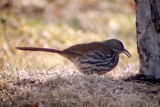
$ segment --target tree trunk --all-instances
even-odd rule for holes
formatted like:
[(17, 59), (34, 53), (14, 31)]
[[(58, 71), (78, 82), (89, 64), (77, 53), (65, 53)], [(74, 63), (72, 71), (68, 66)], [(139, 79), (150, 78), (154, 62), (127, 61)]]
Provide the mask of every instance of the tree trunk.
[(160, 79), (160, 0), (135, 0), (136, 6), (136, 19), (137, 37), (137, 46), (139, 55), (140, 63), (140, 67), (139, 71), (140, 73), (145, 75), (154, 77), (156, 79)]

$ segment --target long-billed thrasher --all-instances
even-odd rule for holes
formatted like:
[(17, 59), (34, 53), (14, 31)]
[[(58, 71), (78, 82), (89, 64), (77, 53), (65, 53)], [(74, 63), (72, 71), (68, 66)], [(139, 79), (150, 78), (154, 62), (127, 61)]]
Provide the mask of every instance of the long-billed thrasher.
[(86, 74), (96, 74), (101, 75), (106, 73), (116, 67), (118, 63), (119, 59), (119, 54), (123, 52), (124, 53), (129, 57), (131, 57), (131, 55), (124, 47), (123, 43), (120, 41), (116, 39), (111, 39), (109, 40), (108, 40), (100, 42), (94, 42), (82, 44), (79, 44), (75, 45), (63, 50), (51, 49), (45, 48), (27, 47), (17, 47), (15, 48), (20, 50), (35, 51), (40, 51), (47, 52), (56, 53), (66, 58), (72, 62), (77, 68), (81, 73)]

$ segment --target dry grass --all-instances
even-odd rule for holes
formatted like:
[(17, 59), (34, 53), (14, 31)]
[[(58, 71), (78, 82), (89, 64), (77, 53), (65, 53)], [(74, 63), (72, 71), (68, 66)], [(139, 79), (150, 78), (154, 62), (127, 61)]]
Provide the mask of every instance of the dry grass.
[[(54, 0), (54, 2), (49, 0), (42, 2), (35, 0), (26, 0), (29, 2), (22, 2), (18, 1), (4, 8), (0, 8), (0, 107), (55, 107), (76, 107), (132, 107), (156, 107), (160, 106), (160, 93), (159, 95), (160, 86), (156, 84), (151, 84), (132, 82), (125, 82), (121, 80), (137, 73), (139, 66), (138, 57), (136, 47), (135, 24), (134, 7), (133, 2), (126, 0), (125, 4), (123, 0), (100, 0), (102, 1), (94, 0), (77, 0), (72, 1), (68, 0)], [(128, 59), (125, 55), (120, 55), (120, 61), (117, 67), (112, 71), (103, 76), (99, 76), (95, 75), (85, 76), (79, 73), (70, 62), (60, 56), (53, 54), (44, 53), (24, 52), (15, 50), (14, 46), (26, 46), (49, 47), (53, 47), (58, 49), (62, 49), (78, 43), (83, 43), (87, 42), (105, 40), (112, 38), (116, 38), (121, 40), (125, 45), (126, 49), (128, 49), (132, 55), (132, 58)]]
[(116, 107), (158, 107), (160, 100), (160, 93), (159, 95), (160, 86), (155, 84), (151, 84), (131, 82), (125, 82), (121, 80), (116, 80), (107, 75), (103, 76), (99, 76), (95, 75), (85, 76), (78, 73), (74, 70), (69, 70), (60, 66), (58, 66), (48, 69), (23, 68), (15, 68), (10, 65), (6, 65), (1, 72), (1, 79), (0, 83), (1, 89), (1, 106), (4, 107), (12, 106), (19, 107), (52, 107), (50, 106), (59, 107)]

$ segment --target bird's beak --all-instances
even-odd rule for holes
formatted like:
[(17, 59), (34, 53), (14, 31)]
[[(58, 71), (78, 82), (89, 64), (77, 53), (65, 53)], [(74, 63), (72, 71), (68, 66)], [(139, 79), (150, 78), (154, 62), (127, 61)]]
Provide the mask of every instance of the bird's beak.
[(128, 51), (124, 49), (123, 53), (126, 54), (130, 59), (131, 55)]

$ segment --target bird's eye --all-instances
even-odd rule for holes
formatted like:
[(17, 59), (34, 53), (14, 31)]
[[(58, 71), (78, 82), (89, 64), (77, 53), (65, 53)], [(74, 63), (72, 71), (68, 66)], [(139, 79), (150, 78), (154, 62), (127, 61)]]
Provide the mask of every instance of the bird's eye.
[(117, 44), (115, 42), (114, 46), (117, 47)]

